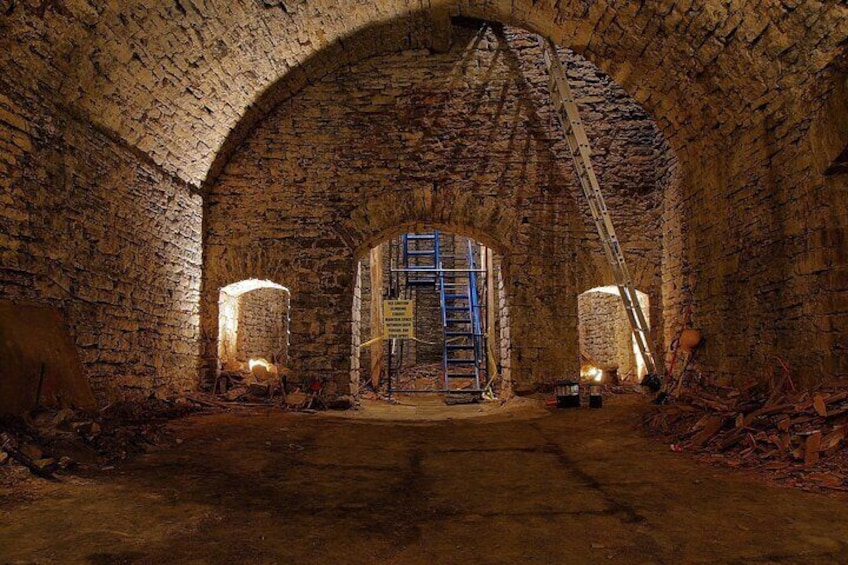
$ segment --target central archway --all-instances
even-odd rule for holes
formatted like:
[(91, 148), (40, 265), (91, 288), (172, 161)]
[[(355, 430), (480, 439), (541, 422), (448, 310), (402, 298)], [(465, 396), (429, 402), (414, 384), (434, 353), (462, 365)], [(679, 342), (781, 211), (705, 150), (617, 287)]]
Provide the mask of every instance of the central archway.
[[(477, 21), (455, 26), (452, 49), (441, 53), (418, 50), (373, 57), (327, 77), (277, 107), (247, 138), (207, 194), (206, 284), (213, 289), (226, 271), (225, 266), (240, 257), (252, 267), (247, 272), (264, 273), (269, 262), (291, 282), (293, 309), (302, 315), (292, 322), (294, 372), (331, 380), (341, 393), (349, 390), (356, 363), (350, 354), (358, 260), (374, 246), (398, 234), (436, 228), (474, 239), (501, 254), (503, 284), (509, 298), (511, 383), (516, 392), (531, 392), (579, 371), (576, 294), (585, 280), (607, 281), (608, 272), (561, 134), (552, 124), (552, 109), (538, 62), (542, 56), (534, 39), (525, 32)], [(633, 265), (640, 287), (656, 288), (661, 260), (658, 225), (661, 211), (658, 178), (664, 177), (661, 170), (672, 159), (655, 124), (624, 92), (592, 64), (572, 53), (563, 53), (586, 111), (586, 125), (596, 143), (596, 166), (608, 192), (615, 222), (623, 224), (622, 245), (639, 251)]]
[[(372, 394), (480, 390), (506, 398), (511, 395), (511, 348), (509, 324), (509, 302), (503, 270), (503, 259), (497, 251), (455, 230), (418, 225), (413, 230), (393, 228), (390, 236), (358, 256), (355, 287), (353, 295), (351, 377), (357, 391), (367, 389)], [(410, 300), (412, 312), (411, 335), (402, 339), (388, 339), (389, 333), (382, 320), (384, 306), (387, 300)]]

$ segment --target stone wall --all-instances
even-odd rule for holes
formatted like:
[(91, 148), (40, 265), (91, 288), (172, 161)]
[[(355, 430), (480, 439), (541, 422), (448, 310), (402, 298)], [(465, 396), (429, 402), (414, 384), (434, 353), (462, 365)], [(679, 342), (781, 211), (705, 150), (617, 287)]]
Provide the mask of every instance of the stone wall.
[(247, 292), (239, 297), (238, 310), (237, 359), (243, 362), (253, 358), (263, 358), (269, 361), (286, 365), (288, 353), (288, 293), (281, 289), (267, 288)]
[(578, 299), (579, 327), (580, 351), (597, 367), (605, 371), (616, 370), (622, 378), (632, 367), (631, 331), (626, 319), (622, 315), (623, 307), (619, 296), (603, 292), (588, 292), (580, 295)]
[(63, 311), (92, 386), (101, 401), (168, 393), (196, 387), (199, 328), (198, 312), (201, 263), (201, 198), (145, 157), (108, 134), (79, 121), (72, 113), (39, 101), (35, 96), (17, 94), (15, 87), (0, 80), (0, 212), (0, 299), (51, 303)]
[[(335, 376), (342, 387), (348, 378), (354, 258), (376, 243), (404, 231), (438, 228), (476, 238), (501, 253), (504, 290), (510, 302), (512, 376), (517, 390), (528, 390), (578, 369), (576, 296), (584, 290), (609, 282), (609, 275), (568, 156), (565, 140), (551, 126), (552, 114), (538, 47), (526, 33), (476, 26), (454, 27), (454, 47), (447, 53), (411, 51), (369, 59), (328, 77), (279, 106), (246, 141), (208, 193), (206, 287), (211, 290), (238, 278), (269, 278), (292, 289), (292, 355), (298, 370)], [(639, 286), (659, 295), (660, 273), (658, 167), (664, 162), (657, 155), (659, 133), (639, 106), (591, 65), (573, 54), (564, 53), (596, 152), (596, 166)], [(203, 305), (207, 343), (212, 342), (216, 306), (209, 291)], [(206, 347), (207, 366), (213, 366), (214, 348)], [(285, 273), (289, 280), (277, 280), (273, 271)]]
[(502, 383), (502, 396), (509, 397), (513, 391), (512, 382), (512, 334), (510, 322), (511, 310), (503, 275), (501, 262), (495, 264), (497, 296), (496, 302), (498, 311), (497, 324), (498, 331), (496, 348), (500, 376)]
[(827, 131), (842, 118), (831, 113), (830, 95), (839, 88), (839, 72), (824, 82), (805, 98), (809, 105), (803, 114), (785, 106), (775, 115), (751, 121), (720, 140), (705, 138), (689, 146), (681, 155), (680, 184), (665, 193), (663, 273), (667, 341), (678, 330), (682, 306), (693, 303), (692, 324), (703, 331), (704, 342), (694, 364), (697, 371), (728, 384), (738, 384), (782, 371), (780, 361), (786, 361), (801, 383), (808, 385), (825, 378), (848, 376), (848, 351), (844, 348), (848, 316), (848, 257), (845, 252), (848, 235), (848, 180), (844, 174), (827, 177), (828, 160), (818, 151)]
[[(244, 0), (156, 3), (128, 0), (124, 2), (6, 2), (0, 18), (0, 87), (3, 94), (0, 162), (3, 294), (88, 305), (72, 286), (57, 299), (53, 290), (35, 290), (33, 268), (16, 266), (48, 252), (29, 253), (41, 240), (32, 234), (30, 216), (61, 217), (63, 193), (55, 190), (42, 204), (42, 181), (22, 191), (20, 162), (31, 170), (49, 168), (24, 156), (47, 153), (44, 145), (31, 149), (34, 137), (67, 151), (72, 181), (101, 195), (107, 186), (85, 146), (102, 147), (147, 177), (120, 189), (136, 192), (127, 209), (154, 202), (160, 203), (171, 226), (179, 214), (185, 231), (197, 225), (196, 200), (164, 171), (197, 185), (212, 185), (223, 167), (246, 158), (229, 159), (279, 101), (292, 110), (291, 98), (306, 88), (314, 98), (324, 76), (331, 82), (368, 57), (412, 48), (417, 51), (387, 59), (417, 63), (427, 47), (441, 51), (449, 34), (448, 17), (466, 15), (525, 26), (572, 48), (600, 66), (654, 116), (680, 161), (656, 168), (666, 190), (662, 206), (648, 206), (640, 217), (662, 224), (662, 302), (666, 342), (677, 328), (682, 304), (695, 302), (695, 322), (706, 332), (698, 370), (730, 380), (770, 371), (778, 354), (809, 379), (848, 375), (848, 275), (846, 271), (846, 175), (833, 168), (845, 150), (845, 43), (848, 36), (848, 6), (843, 2), (699, 2), (479, 0), (378, 0), (339, 11), (338, 0), (281, 3)], [(150, 307), (132, 296), (121, 302), (156, 339), (141, 338), (139, 348), (105, 343), (103, 351), (120, 351), (105, 363), (95, 362), (93, 338), (84, 339), (88, 357), (101, 373), (171, 374), (139, 380), (139, 389), (183, 377), (186, 335), (167, 345), (169, 331), (191, 333), (194, 302), (183, 297), (197, 291), (193, 238), (183, 233), (174, 237), (176, 248), (193, 249), (174, 263), (175, 251), (146, 254), (168, 240), (167, 230), (127, 236), (144, 242), (136, 271), (185, 271), (182, 283), (159, 277)], [(434, 215), (432, 207), (458, 203), (467, 209), (454, 217), (440, 216), (494, 242), (515, 242), (524, 223), (537, 222), (535, 245), (546, 238), (570, 260), (589, 264), (568, 246), (591, 234), (583, 225), (568, 242), (555, 238), (538, 206), (524, 217), (515, 212), (515, 199), (501, 206), (497, 189), (481, 204), (428, 189), (425, 174), (404, 203), (421, 214), (396, 214), (395, 220), (411, 224)], [(381, 201), (383, 219), (372, 223), (362, 215), (334, 243), (353, 248), (392, 230), (386, 211), (399, 201), (390, 196)], [(268, 258), (261, 245), (251, 245), (246, 257), (215, 251), (209, 261), (227, 263), (208, 280), (212, 283), (259, 269), (255, 257)], [(580, 291), (604, 283), (592, 274), (537, 267), (534, 276), (565, 280)], [(550, 305), (517, 296), (516, 313), (526, 308), (572, 324), (573, 303), (549, 315)], [(549, 139), (516, 135), (529, 149), (493, 146), (494, 160), (512, 152), (541, 154)], [(535, 183), (550, 215), (564, 214), (549, 183)], [(46, 258), (40, 269), (61, 272), (80, 269), (72, 258)], [(481, 171), (472, 167), (458, 173), (513, 180), (496, 167)], [(654, 250), (657, 241), (631, 234), (631, 249)], [(465, 70), (458, 66), (434, 84), (462, 83)], [(456, 140), (438, 139), (448, 152), (464, 157)], [(557, 171), (540, 158), (523, 163), (540, 171)], [(655, 257), (644, 257), (649, 271), (638, 276), (655, 279)], [(658, 329), (660, 300), (653, 299), (651, 317)], [(522, 120), (536, 112), (507, 104)], [(309, 274), (310, 283), (345, 283)], [(641, 280), (636, 284), (657, 297), (656, 286)], [(472, 209), (489, 219), (466, 221)], [(204, 332), (207, 354), (215, 329)], [(482, 85), (474, 72), (465, 88)], [(104, 325), (116, 328), (112, 315), (104, 315)], [(54, 163), (64, 159), (59, 150), (50, 152)], [(70, 130), (81, 144), (68, 147)], [(319, 329), (303, 327), (305, 340)], [(413, 139), (428, 129), (404, 132)], [(372, 92), (375, 109), (384, 103)], [(398, 100), (390, 85), (386, 97)], [(444, 94), (432, 89), (432, 101)]]

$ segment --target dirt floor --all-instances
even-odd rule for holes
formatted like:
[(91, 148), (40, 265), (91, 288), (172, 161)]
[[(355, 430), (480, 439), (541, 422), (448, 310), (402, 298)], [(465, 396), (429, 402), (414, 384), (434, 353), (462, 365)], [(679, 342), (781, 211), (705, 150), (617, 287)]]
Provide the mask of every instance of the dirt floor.
[(363, 410), (337, 414), (297, 414), (268, 409), (190, 416), (169, 424), (181, 444), (151, 452), (111, 470), (51, 483), (40, 479), (26, 497), (6, 496), (0, 505), (0, 563), (345, 563), (651, 563), (846, 563), (848, 559), (848, 498), (770, 486), (734, 471), (706, 466), (635, 430), (646, 400), (634, 395), (614, 398), (602, 409), (550, 411), (526, 399), (500, 408), (495, 405), (448, 407), (432, 402), (419, 406), (368, 403)]

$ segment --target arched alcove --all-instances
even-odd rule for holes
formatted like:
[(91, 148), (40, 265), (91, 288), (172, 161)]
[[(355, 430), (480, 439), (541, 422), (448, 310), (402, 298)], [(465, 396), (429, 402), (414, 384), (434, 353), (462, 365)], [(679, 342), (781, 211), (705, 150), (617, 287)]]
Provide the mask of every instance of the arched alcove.
[[(612, 285), (593, 288), (578, 296), (578, 326), (579, 344), (584, 372), (596, 376), (595, 369), (599, 369), (611, 379), (638, 382), (646, 373), (646, 367), (633, 335), (630, 323), (617, 287)], [(650, 300), (646, 293), (636, 290), (642, 312), (646, 314), (650, 311)]]
[(289, 357), (290, 293), (286, 287), (266, 280), (248, 279), (227, 285), (219, 290), (218, 356), (220, 367), (239, 370), (249, 366), (250, 361), (264, 360), (276, 365), (288, 365)]

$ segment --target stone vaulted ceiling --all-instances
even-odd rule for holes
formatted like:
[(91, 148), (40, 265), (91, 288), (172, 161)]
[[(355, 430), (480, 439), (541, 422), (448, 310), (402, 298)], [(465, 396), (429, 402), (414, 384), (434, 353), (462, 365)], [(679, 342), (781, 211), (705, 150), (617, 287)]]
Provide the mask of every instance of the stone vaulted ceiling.
[(234, 147), (271, 106), (338, 67), (381, 52), (439, 45), (447, 17), (458, 15), (494, 20), (539, 32), (580, 53), (604, 69), (653, 115), (674, 146), (715, 131), (725, 137), (744, 125), (752, 113), (765, 111), (779, 116), (788, 104), (803, 103), (805, 94), (848, 38), (848, 7), (844, 2), (805, 0), (666, 0), (660, 1), (590, 0), (173, 0), (169, 1), (3, 0), (0, 18), (0, 81), (25, 86), (32, 91), (59, 93), (60, 105), (146, 153), (165, 170), (198, 186), (216, 174)]

